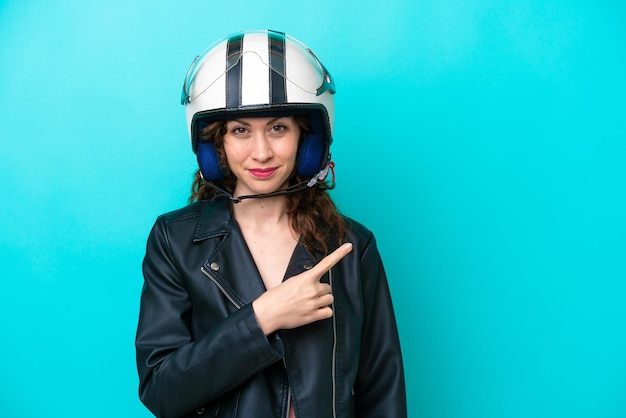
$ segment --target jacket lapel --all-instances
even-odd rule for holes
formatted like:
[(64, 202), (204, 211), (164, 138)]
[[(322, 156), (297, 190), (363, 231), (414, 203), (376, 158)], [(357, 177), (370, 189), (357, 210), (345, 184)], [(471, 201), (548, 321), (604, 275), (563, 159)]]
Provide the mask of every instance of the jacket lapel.
[(236, 222), (233, 220), (230, 226), (229, 232), (219, 246), (216, 251), (205, 263), (205, 269), (210, 269), (215, 278), (224, 289), (242, 306), (249, 304), (261, 295), (266, 290), (257, 268), (250, 252)]

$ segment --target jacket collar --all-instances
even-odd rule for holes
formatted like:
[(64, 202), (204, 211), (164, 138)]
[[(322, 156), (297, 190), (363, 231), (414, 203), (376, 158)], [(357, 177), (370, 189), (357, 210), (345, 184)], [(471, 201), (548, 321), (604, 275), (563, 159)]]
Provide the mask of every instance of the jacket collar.
[[(214, 201), (201, 201), (200, 215), (193, 238), (193, 243), (198, 243), (207, 239), (226, 235), (232, 228), (233, 213), (231, 202), (225, 198), (221, 198)], [(315, 251), (312, 253), (307, 252), (309, 256), (312, 260), (320, 260), (324, 256), (321, 252)]]
[(232, 205), (228, 199), (218, 199), (215, 201), (202, 201), (200, 215), (193, 238), (193, 242), (197, 243), (210, 238), (224, 235), (229, 231), (232, 218)]

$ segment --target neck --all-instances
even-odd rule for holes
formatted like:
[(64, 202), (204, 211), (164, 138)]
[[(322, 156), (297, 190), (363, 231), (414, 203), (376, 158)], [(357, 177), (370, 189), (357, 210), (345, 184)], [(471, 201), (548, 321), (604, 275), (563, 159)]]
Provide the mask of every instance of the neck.
[(287, 201), (284, 195), (275, 197), (259, 199), (251, 199), (243, 200), (237, 204), (233, 204), (233, 211), (235, 218), (240, 225), (257, 228), (268, 226), (274, 226), (282, 224), (288, 225), (289, 220), (286, 211), (286, 207)]

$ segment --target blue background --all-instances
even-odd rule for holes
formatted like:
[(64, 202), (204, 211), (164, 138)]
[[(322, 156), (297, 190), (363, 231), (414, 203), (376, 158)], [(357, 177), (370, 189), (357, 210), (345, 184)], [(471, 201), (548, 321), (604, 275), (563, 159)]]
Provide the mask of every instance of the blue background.
[(133, 344), (142, 279), (140, 266), (149, 229), (158, 214), (185, 205), (194, 164), (179, 100), (183, 79), (192, 58), (214, 40), (243, 29), (280, 29), (309, 44), (330, 70), (338, 86), (336, 135), (333, 150), (338, 186), (333, 194), (342, 211), (368, 225), (376, 234), (392, 288), (404, 352), (410, 417), (452, 418), (583, 417), (626, 417), (625, 159), (626, 155), (626, 5), (617, 1), (462, 0), (350, 1), (120, 1), (94, 2), (22, 0), (0, 2), (0, 412), (3, 417), (150, 417), (138, 400)]

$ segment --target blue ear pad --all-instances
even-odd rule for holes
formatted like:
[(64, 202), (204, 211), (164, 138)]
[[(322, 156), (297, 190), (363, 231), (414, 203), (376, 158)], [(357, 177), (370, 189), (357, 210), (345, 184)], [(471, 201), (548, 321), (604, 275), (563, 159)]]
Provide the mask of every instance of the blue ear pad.
[(205, 180), (210, 181), (216, 181), (222, 179), (224, 175), (219, 163), (218, 155), (212, 142), (203, 142), (199, 141), (197, 148), (197, 158), (200, 169)]
[(296, 170), (298, 175), (309, 177), (318, 173), (323, 167), (321, 167), (322, 161), (326, 154), (326, 144), (323, 135), (314, 134), (310, 134), (305, 136), (300, 145), (298, 151), (296, 163)]

